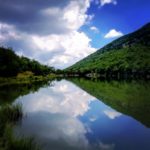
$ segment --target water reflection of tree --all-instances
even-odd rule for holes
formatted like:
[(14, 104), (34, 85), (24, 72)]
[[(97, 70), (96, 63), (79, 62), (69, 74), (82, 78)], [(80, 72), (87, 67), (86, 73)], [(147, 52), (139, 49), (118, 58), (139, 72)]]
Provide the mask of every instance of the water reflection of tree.
[(124, 81), (99, 81), (95, 81), (84, 79), (79, 79), (75, 78), (77, 79), (71, 79), (71, 81), (86, 91), (90, 94), (94, 96), (99, 99), (106, 104), (115, 109), (118, 111), (133, 117), (134, 118), (141, 122), (148, 127), (150, 127), (150, 118), (149, 120), (150, 112), (150, 84), (149, 82), (141, 81), (132, 81), (128, 82)]
[(49, 80), (45, 81), (37, 82), (31, 84), (27, 83), (29, 84), (17, 84), (2, 86), (0, 86), (0, 106), (1, 104), (10, 103), (12, 102), (20, 96), (22, 96), (26, 95), (30, 93), (33, 93), (39, 90), (40, 88), (45, 86), (45, 87), (51, 84), (51, 81), (47, 81)]

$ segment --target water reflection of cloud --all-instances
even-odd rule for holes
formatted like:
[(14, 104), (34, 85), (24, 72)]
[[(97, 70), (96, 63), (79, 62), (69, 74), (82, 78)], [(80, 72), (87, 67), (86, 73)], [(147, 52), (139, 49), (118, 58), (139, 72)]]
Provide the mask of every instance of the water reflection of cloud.
[[(63, 80), (59, 82), (53, 82), (54, 86), (45, 88), (41, 88), (38, 92), (29, 94), (25, 96), (19, 98), (16, 102), (22, 103), (24, 112), (28, 115), (24, 118), (20, 127), (19, 124), (16, 128), (16, 131), (27, 136), (31, 136), (35, 137), (37, 141), (43, 145), (42, 147), (46, 150), (52, 149), (56, 150), (60, 149), (65, 150), (112, 150), (114, 146), (113, 144), (105, 144), (100, 141), (95, 141), (94, 145), (89, 142), (91, 141), (87, 138), (87, 134), (94, 134), (89, 125), (88, 122), (82, 122), (80, 118), (84, 116), (89, 111), (91, 106), (91, 102), (100, 103), (96, 99), (87, 93), (68, 81)], [(109, 109), (103, 112), (113, 120), (117, 116), (116, 112), (110, 111)], [(89, 120), (91, 123), (95, 121), (100, 117), (96, 115), (91, 113), (90, 118), (88, 115)], [(98, 107), (98, 111), (104, 111), (106, 106), (100, 105), (102, 107)]]
[(88, 127), (83, 123), (79, 120), (78, 116), (84, 115), (90, 108), (89, 104), (96, 99), (88, 94), (71, 83), (63, 80), (55, 83), (53, 87), (44, 88), (40, 89), (37, 93), (30, 94), (21, 98), (17, 100), (18, 103), (22, 102), (24, 111), (27, 113), (27, 118), (24, 119), (21, 128), (18, 125), (18, 130), (24, 134), (28, 134), (33, 137), (34, 135), (48, 147), (54, 146), (54, 150), (57, 146), (61, 146), (65, 149), (72, 149), (73, 146), (76, 149), (89, 149), (90, 146), (86, 137), (86, 133), (90, 131)]
[[(38, 92), (21, 97), (16, 102), (22, 102), (24, 111), (27, 113), (27, 117), (24, 118), (22, 124), (20, 124), (16, 127), (16, 131), (22, 134), (35, 137), (37, 142), (39, 143), (41, 142), (45, 149), (44, 150), (83, 150), (112, 150), (116, 148), (124, 148), (125, 145), (129, 150), (132, 145), (137, 150), (141, 144), (135, 146), (134, 143), (139, 143), (142, 141), (140, 139), (134, 138), (127, 133), (125, 129), (132, 132), (135, 136), (138, 130), (138, 137), (142, 136), (144, 143), (149, 137), (149, 131), (132, 119), (123, 115), (109, 107), (102, 102), (97, 100), (82, 90), (71, 83), (64, 80), (59, 82), (53, 82), (54, 86), (52, 87), (41, 88)], [(127, 144), (126, 141), (131, 141)]]
[(114, 119), (122, 115), (122, 114), (114, 110), (106, 110), (105, 109), (104, 114), (110, 118), (110, 119)]
[(99, 145), (100, 150), (113, 150), (115, 148), (115, 144), (108, 144), (102, 143), (100, 140)]
[[(58, 148), (57, 146), (61, 147), (63, 149), (68, 149), (70, 146), (71, 150), (74, 146), (77, 149), (86, 149), (88, 146), (88, 140), (87, 140), (85, 135), (87, 131), (83, 124), (77, 119), (71, 117), (66, 115), (67, 114), (53, 114), (46, 112), (39, 112), (37, 113), (29, 113), (27, 118), (26, 118), (23, 120), (21, 128), (20, 127), (16, 128), (18, 130), (16, 131), (21, 130), (21, 134), (23, 132), (24, 135), (28, 135), (36, 137), (36, 140), (39, 140), (44, 146), (45, 147), (51, 147), (53, 150)], [(57, 143), (54, 142), (57, 141)]]
[(90, 109), (89, 105), (94, 99), (94, 98), (82, 90), (78, 88), (72, 84), (66, 81), (62, 81), (57, 84), (54, 85), (56, 86), (46, 89), (41, 89), (38, 93), (34, 94), (30, 94), (22, 98), (21, 97), (22, 104), (23, 102), (23, 107), (26, 113), (27, 112), (44, 111), (54, 113), (63, 113), (72, 116), (76, 117), (80, 115), (81, 116)]
[(96, 121), (98, 117), (96, 116), (92, 116), (88, 119), (92, 122)]

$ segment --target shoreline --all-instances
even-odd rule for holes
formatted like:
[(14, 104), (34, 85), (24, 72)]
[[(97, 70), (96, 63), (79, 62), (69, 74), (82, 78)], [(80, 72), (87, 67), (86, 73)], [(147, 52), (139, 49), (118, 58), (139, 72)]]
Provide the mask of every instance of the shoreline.
[(0, 77), (0, 86), (6, 86), (8, 85), (19, 84), (17, 85), (22, 84), (31, 84), (33, 83), (47, 81), (53, 79), (57, 77), (56, 75), (49, 75), (45, 76), (37, 76), (23, 77)]

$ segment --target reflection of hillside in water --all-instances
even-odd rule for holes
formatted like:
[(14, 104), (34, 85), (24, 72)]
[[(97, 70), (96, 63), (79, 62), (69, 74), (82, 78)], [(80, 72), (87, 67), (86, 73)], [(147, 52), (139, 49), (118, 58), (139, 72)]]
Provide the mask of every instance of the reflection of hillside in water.
[(79, 79), (75, 78), (77, 79), (71, 79), (71, 81), (90, 94), (99, 99), (106, 104), (120, 112), (128, 115), (131, 116), (142, 123), (148, 127), (150, 127), (150, 117), (149, 119), (150, 113), (150, 84), (149, 82), (141, 81), (133, 81), (129, 82), (121, 81), (109, 81), (111, 82), (105, 81), (94, 81), (86, 79)]
[(0, 104), (9, 103), (13, 102), (16, 99), (20, 96), (23, 96), (28, 94), (31, 93), (38, 91), (41, 87), (46, 86), (48, 86), (50, 83), (50, 81), (44, 81), (40, 82), (37, 82), (30, 84), (29, 83), (25, 84), (15, 84), (3, 86), (0, 86)]

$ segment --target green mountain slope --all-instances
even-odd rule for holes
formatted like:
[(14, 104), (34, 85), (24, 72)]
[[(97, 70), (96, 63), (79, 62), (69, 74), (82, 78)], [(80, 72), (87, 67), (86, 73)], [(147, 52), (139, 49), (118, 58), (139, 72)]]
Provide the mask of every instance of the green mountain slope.
[(149, 72), (150, 68), (150, 23), (148, 23), (140, 29), (134, 32), (124, 36), (112, 42), (96, 52), (92, 54), (68, 68), (65, 71), (71, 72), (76, 73), (74, 72), (83, 73), (88, 73), (92, 71), (100, 73), (113, 72), (139, 72)]
[(38, 61), (29, 59), (29, 58), (22, 56), (21, 57), (15, 54), (13, 50), (9, 48), (0, 47), (0, 77), (10, 77), (15, 76), (19, 73), (27, 71), (31, 71), (32, 72), (36, 75), (45, 75), (50, 73), (53, 72), (54, 69), (45, 65), (40, 64)]

